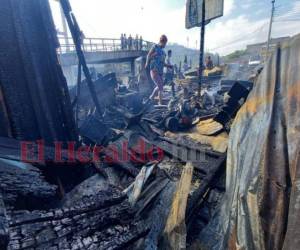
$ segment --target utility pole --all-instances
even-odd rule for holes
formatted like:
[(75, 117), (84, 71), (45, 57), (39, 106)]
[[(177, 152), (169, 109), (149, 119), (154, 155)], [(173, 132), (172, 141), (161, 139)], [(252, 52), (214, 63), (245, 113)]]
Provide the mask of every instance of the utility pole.
[(266, 53), (266, 57), (267, 59), (269, 55), (270, 45), (271, 38), (272, 28), (273, 21), (275, 8), (275, 0), (272, 0), (272, 7), (270, 20), (269, 29), (268, 35), (267, 48)]
[(199, 78), (198, 95), (200, 98), (201, 94), (201, 90), (203, 79), (203, 72), (204, 68), (203, 64), (204, 58), (204, 50), (205, 28), (206, 13), (206, 9), (205, 0), (203, 0), (202, 3), (202, 20), (201, 25), (200, 48), (199, 65)]

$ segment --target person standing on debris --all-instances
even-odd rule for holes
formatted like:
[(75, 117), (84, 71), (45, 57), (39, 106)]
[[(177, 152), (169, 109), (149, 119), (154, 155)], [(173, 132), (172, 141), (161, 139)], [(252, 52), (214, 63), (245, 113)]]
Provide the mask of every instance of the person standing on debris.
[(156, 96), (158, 93), (159, 103), (160, 104), (162, 104), (163, 84), (163, 77), (164, 67), (172, 68), (172, 66), (165, 63), (166, 55), (165, 51), (164, 53), (164, 48), (165, 48), (168, 41), (166, 35), (162, 35), (158, 44), (154, 45), (153, 46), (149, 52), (147, 58), (145, 66), (147, 69), (149, 65), (150, 67), (150, 74), (153, 81), (156, 85), (155, 90), (154, 88), (153, 92), (149, 98), (151, 100), (153, 100)]
[(211, 70), (214, 68), (213, 61), (212, 62), (211, 56), (208, 56), (205, 61), (205, 65), (206, 69)]

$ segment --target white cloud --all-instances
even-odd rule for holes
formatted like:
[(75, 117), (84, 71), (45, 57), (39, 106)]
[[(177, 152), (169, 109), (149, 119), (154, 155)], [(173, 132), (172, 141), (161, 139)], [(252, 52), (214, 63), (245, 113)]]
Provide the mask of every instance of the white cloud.
[(213, 26), (209, 27), (207, 34), (207, 40), (209, 41), (208, 48), (213, 52), (217, 52), (221, 54), (226, 54), (233, 51), (238, 49), (242, 49), (248, 44), (258, 42), (259, 38), (266, 37), (267, 31), (267, 20), (262, 20), (254, 22), (249, 21), (245, 16), (237, 16), (239, 17), (223, 22), (218, 22)]
[(226, 16), (231, 14), (235, 7), (235, 0), (224, 0), (224, 15)]

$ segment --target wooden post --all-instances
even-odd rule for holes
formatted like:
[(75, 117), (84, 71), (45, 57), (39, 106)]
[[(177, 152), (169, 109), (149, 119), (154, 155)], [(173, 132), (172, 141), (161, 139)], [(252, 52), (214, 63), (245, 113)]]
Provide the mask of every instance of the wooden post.
[(95, 105), (96, 109), (99, 114), (102, 114), (102, 112), (100, 104), (96, 93), (94, 84), (91, 77), (84, 54), (81, 47), (81, 33), (78, 24), (74, 15), (73, 15), (69, 0), (61, 0), (60, 2), (64, 12), (67, 22), (73, 38), (75, 45), (78, 58), (81, 65), (87, 81), (91, 96)]
[(77, 87), (76, 92), (77, 90), (76, 97), (77, 100), (76, 104), (75, 117), (75, 121), (78, 129), (79, 112), (79, 101), (81, 90), (81, 80), (82, 76), (81, 78), (82, 73), (81, 75), (82, 68), (80, 62), (78, 65), (77, 85)]

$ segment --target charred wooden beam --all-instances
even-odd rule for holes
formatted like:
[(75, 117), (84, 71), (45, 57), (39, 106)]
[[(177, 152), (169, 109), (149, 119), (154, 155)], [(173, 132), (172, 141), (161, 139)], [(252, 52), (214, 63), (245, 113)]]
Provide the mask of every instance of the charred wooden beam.
[(130, 207), (129, 203), (124, 195), (114, 189), (112, 189), (93, 196), (85, 197), (78, 203), (71, 207), (48, 211), (23, 212), (13, 213), (10, 216), (10, 241), (8, 249), (12, 250), (33, 248), (34, 249), (116, 249), (123, 249), (139, 238), (146, 234), (148, 230), (142, 222), (132, 220), (133, 218), (133, 212)]
[[(57, 165), (58, 161), (61, 165), (65, 164), (70, 165), (81, 165), (83, 164), (76, 153), (76, 145), (74, 141), (69, 142), (70, 145), (62, 144), (56, 148), (52, 147), (46, 146), (43, 141), (21, 141), (10, 138), (0, 137), (0, 158), (6, 159), (8, 160), (29, 162), (33, 165), (43, 166), (46, 165)], [(60, 151), (61, 155), (55, 155)], [(70, 148), (68, 151), (68, 147)]]
[(188, 203), (188, 205), (186, 211), (186, 217), (188, 228), (190, 224), (197, 215), (197, 212), (201, 205), (205, 197), (208, 193), (213, 187), (213, 183), (216, 182), (217, 184), (216, 178), (220, 175), (225, 171), (225, 161), (226, 157), (225, 156), (221, 158), (220, 164), (214, 165), (211, 166), (205, 177), (201, 180), (199, 188), (196, 189), (189, 198)]
[(109, 164), (116, 164), (123, 170), (129, 174), (130, 176), (135, 177), (139, 174), (139, 169), (135, 168), (131, 161), (132, 156), (130, 150), (128, 150), (127, 146), (126, 146), (128, 142), (126, 138), (125, 137), (121, 137), (116, 141), (108, 145), (108, 146), (104, 151), (104, 153)]
[(48, 201), (54, 198), (56, 194), (56, 186), (50, 184), (46, 182), (41, 173), (38, 169), (28, 164), (23, 163), (15, 161), (6, 160), (0, 158), (0, 190), (2, 193), (4, 202), (9, 205), (19, 207), (37, 208), (41, 208), (43, 204), (43, 201)]
[(85, 75), (90, 92), (92, 98), (98, 113), (102, 115), (102, 110), (97, 96), (96, 93), (94, 84), (92, 80), (83, 51), (81, 47), (82, 43), (81, 41), (83, 35), (76, 20), (76, 18), (72, 10), (69, 0), (61, 0), (60, 3), (66, 19), (70, 31), (74, 42), (78, 58), (79, 61)]
[(197, 170), (205, 175), (207, 175), (212, 169), (217, 168), (223, 163), (225, 158), (225, 154), (219, 153), (209, 150), (203, 148), (194, 144), (190, 141), (185, 141), (183, 140), (179, 141), (164, 137), (160, 137), (163, 141), (154, 141), (153, 143), (168, 154), (175, 158), (183, 162), (192, 162), (196, 172)]

